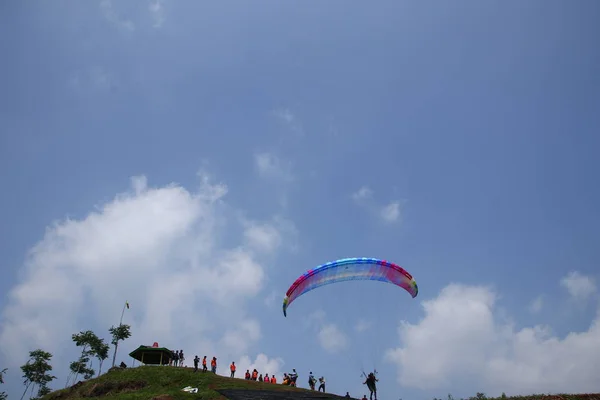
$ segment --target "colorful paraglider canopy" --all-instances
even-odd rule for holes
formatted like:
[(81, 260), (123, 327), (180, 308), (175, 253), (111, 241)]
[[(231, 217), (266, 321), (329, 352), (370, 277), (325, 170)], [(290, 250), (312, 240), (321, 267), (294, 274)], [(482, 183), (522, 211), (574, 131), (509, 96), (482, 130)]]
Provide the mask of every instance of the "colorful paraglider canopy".
[(388, 261), (374, 258), (348, 258), (329, 262), (307, 271), (294, 282), (287, 291), (283, 301), (283, 310), (284, 316), (287, 316), (287, 309), (295, 299), (307, 292), (325, 285), (344, 281), (357, 280), (368, 280), (379, 281), (394, 284), (406, 290), (413, 298), (417, 296), (418, 292), (418, 287), (411, 274), (398, 265)]

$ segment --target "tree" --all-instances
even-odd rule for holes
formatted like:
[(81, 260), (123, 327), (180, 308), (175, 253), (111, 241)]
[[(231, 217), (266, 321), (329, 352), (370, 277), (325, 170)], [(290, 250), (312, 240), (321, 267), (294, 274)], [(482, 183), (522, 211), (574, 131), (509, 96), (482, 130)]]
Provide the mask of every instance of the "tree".
[(51, 389), (46, 386), (41, 386), (38, 391), (37, 397), (40, 398), (41, 398), (46, 395), (50, 393), (51, 391)]
[(70, 372), (65, 387), (68, 386), (70, 380), (73, 379), (73, 383), (75, 383), (79, 375), (83, 375), (84, 379), (88, 379), (92, 377), (95, 372), (91, 367), (91, 356), (95, 356), (95, 351), (103, 342), (93, 331), (87, 330), (72, 335), (72, 340), (75, 342), (76, 346), (82, 348), (80, 356), (77, 361), (70, 362)]
[[(0, 383), (3, 384), (4, 384), (4, 379), (3, 375), (6, 373), (7, 369), (6, 368), (0, 371)], [(7, 396), (6, 392), (0, 392), (0, 400), (6, 400), (8, 396)]]
[(36, 384), (41, 392), (46, 392), (48, 383), (57, 378), (49, 373), (52, 369), (52, 366), (48, 363), (52, 357), (52, 354), (39, 349), (29, 352), (29, 360), (20, 368), (23, 372), (24, 384), (26, 388), (21, 398), (22, 400), (30, 387), (33, 394), (33, 390)]
[(98, 359), (99, 366), (98, 377), (101, 373), (103, 362), (108, 358), (108, 354), (110, 347), (107, 343), (105, 343), (104, 339), (98, 338), (92, 339), (92, 343), (90, 343), (91, 351), (94, 357)]
[(114, 352), (113, 356), (112, 365), (114, 368), (115, 363), (118, 346), (118, 342), (126, 339), (131, 336), (130, 326), (126, 324), (121, 324), (116, 327), (112, 326), (108, 329), (112, 336), (112, 340), (111, 342), (114, 346)]

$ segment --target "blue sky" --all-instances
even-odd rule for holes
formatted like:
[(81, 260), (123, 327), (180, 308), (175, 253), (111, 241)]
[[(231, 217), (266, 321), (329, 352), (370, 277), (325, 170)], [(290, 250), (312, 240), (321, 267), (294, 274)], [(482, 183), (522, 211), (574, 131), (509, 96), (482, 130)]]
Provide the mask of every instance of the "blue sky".
[[(427, 398), (456, 395), (600, 390), (594, 371), (600, 369), (600, 325), (598, 301), (600, 198), (597, 182), (600, 117), (600, 49), (597, 45), (600, 4), (594, 1), (436, 2), (381, 1), (376, 3), (331, 1), (275, 2), (119, 1), (4, 2), (0, 16), (2, 66), (0, 100), (0, 169), (5, 190), (0, 198), (1, 307), (0, 368), (9, 367), (5, 391), (21, 393), (20, 369), (29, 351), (40, 346), (54, 354), (55, 388), (64, 387), (68, 365), (77, 355), (70, 334), (89, 328), (108, 339), (107, 327), (117, 323), (124, 300), (132, 305), (125, 318), (135, 333), (121, 348), (118, 362), (141, 343), (184, 349), (190, 364), (194, 354), (220, 357), (223, 374), (231, 360), (272, 374), (297, 369), (304, 387), (308, 371), (327, 377), (328, 391), (362, 397), (361, 369), (379, 369), (381, 398)], [(413, 274), (421, 290), (415, 300), (396, 287), (368, 281), (327, 286), (297, 299), (283, 319), (280, 303), (288, 286), (304, 271), (334, 258), (373, 256), (397, 262)]]

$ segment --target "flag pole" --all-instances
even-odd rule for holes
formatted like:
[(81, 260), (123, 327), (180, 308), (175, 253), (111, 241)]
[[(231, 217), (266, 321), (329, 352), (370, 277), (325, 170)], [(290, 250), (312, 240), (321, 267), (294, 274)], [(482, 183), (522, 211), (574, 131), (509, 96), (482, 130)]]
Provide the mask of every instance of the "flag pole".
[[(128, 301), (126, 301), (123, 307), (119, 325), (119, 329), (122, 325), (122, 322), (124, 314), (126, 307), (128, 307)], [(118, 346), (118, 339), (115, 344), (114, 352), (113, 357), (112, 363), (112, 367), (114, 367)]]
[(127, 301), (126, 301), (123, 307), (121, 316), (119, 326), (122, 325), (122, 322), (126, 306), (127, 306)]

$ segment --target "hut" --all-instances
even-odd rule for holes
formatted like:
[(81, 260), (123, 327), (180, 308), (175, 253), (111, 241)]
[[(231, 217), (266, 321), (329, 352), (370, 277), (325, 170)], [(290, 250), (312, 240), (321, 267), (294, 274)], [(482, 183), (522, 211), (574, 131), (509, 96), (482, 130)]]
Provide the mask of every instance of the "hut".
[(147, 346), (141, 345), (130, 353), (128, 355), (143, 364), (148, 365), (168, 365), (170, 361), (173, 357), (173, 352), (166, 348), (158, 347), (158, 343), (155, 342), (152, 346)]

